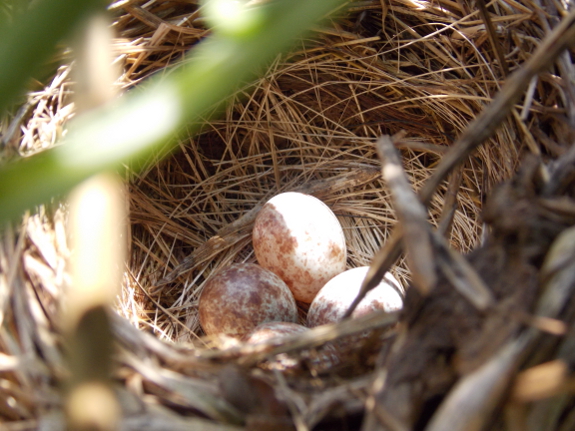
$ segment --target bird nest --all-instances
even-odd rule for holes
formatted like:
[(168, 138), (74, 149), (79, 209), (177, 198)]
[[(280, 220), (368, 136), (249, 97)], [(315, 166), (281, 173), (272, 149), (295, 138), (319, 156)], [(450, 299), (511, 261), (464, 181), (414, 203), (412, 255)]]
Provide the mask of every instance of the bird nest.
[[(566, 255), (555, 255), (574, 220), (572, 185), (573, 66), (568, 54), (541, 66), (539, 77), (523, 82), (515, 100), (500, 90), (513, 72), (521, 69), (567, 13), (558, 2), (504, 1), (478, 7), (467, 2), (393, 0), (350, 3), (337, 19), (316, 29), (287, 54), (276, 59), (256, 82), (238, 91), (216, 119), (204, 122), (199, 133), (179, 140), (177, 152), (149, 163), (129, 178), (130, 244), (122, 288), (112, 323), (118, 347), (115, 376), (122, 413), (122, 429), (182, 429), (196, 426), (214, 430), (323, 429), (405, 430), (410, 429), (574, 429), (575, 419), (568, 369), (573, 360), (569, 347), (575, 303), (554, 282), (570, 275), (572, 246), (564, 245)], [(392, 271), (407, 291), (402, 315), (376, 313), (255, 346), (222, 337), (205, 337), (198, 321), (198, 298), (209, 275), (235, 262), (255, 262), (250, 233), (258, 211), (269, 198), (283, 191), (302, 191), (322, 199), (338, 217), (346, 237), (348, 268), (368, 265)], [(8, 429), (48, 429), (64, 427), (58, 383), (66, 375), (57, 314), (67, 273), (66, 207), (54, 206), (26, 216), (20, 227), (5, 230), (0, 254), (0, 415)], [(162, 1), (113, 3), (117, 61), (124, 66), (119, 85), (128, 89), (153, 74), (178, 65), (183, 53), (207, 34), (194, 3)], [(27, 103), (2, 128), (6, 145), (23, 156), (52, 146), (75, 112), (67, 95), (74, 90), (65, 64), (48, 86), (29, 94)], [(463, 153), (431, 196), (424, 186), (465, 136), (486, 134), (473, 153)], [(360, 341), (336, 368), (317, 361), (327, 345), (370, 329), (374, 335)], [(382, 165), (391, 161), (377, 153), (391, 148), (401, 152), (400, 166), (412, 188), (405, 189), (382, 176)], [(502, 97), (505, 117), (494, 130), (469, 128), (472, 120), (489, 109), (496, 94)], [(421, 194), (433, 231), (415, 222), (399, 196), (411, 196), (412, 190)], [(514, 180), (495, 186), (517, 174), (522, 154), (533, 153)], [(401, 243), (411, 259), (390, 259), (399, 249)], [(422, 276), (433, 278), (433, 290), (426, 292)], [(553, 298), (562, 298), (565, 307), (552, 307)], [(298, 304), (303, 323), (308, 305)], [(537, 427), (515, 428), (529, 422)], [(572, 281), (559, 285), (572, 290)]]

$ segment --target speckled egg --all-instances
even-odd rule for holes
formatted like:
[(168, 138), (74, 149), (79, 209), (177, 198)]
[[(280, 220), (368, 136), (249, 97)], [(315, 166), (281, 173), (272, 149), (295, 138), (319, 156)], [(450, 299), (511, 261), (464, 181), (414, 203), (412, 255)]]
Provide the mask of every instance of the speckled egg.
[(287, 192), (275, 196), (266, 203), (257, 215), (253, 231), (253, 244), (258, 263), (280, 276), (290, 288), (296, 300), (310, 303), (323, 285), (334, 276), (344, 271), (346, 264), (346, 245), (342, 227), (333, 212), (321, 201), (313, 196), (296, 192)]
[[(303, 357), (309, 359), (309, 365), (319, 372), (323, 372), (340, 363), (341, 358), (339, 353), (333, 344), (327, 344), (311, 350), (300, 351), (294, 354), (282, 354), (276, 355), (275, 360), (267, 363), (268, 368), (272, 368), (285, 370), (294, 368), (300, 365)], [(309, 329), (299, 324), (287, 322), (269, 322), (261, 324), (257, 327), (249, 334), (245, 338), (247, 343), (252, 344), (256, 344), (263, 343), (274, 338), (290, 336), (307, 332)]]
[[(343, 316), (358, 294), (370, 267), (366, 266), (348, 270), (336, 276), (323, 286), (309, 308), (307, 318), (307, 326), (312, 327), (340, 321)], [(362, 316), (376, 310), (393, 311), (400, 310), (404, 304), (400, 293), (400, 285), (392, 274), (386, 273), (384, 278), (378, 286), (370, 291), (360, 303), (352, 315), (352, 317)]]
[(302, 325), (290, 322), (267, 322), (259, 325), (251, 332), (246, 336), (246, 343), (255, 344), (267, 341), (273, 338), (287, 336), (305, 332), (309, 329)]
[(297, 322), (298, 316), (296, 304), (291, 292), (285, 283), (275, 274), (255, 264), (235, 264), (220, 271), (214, 275), (206, 282), (199, 301), (199, 319), (204, 332), (209, 335), (218, 334), (223, 334), (234, 337), (242, 337), (250, 332), (261, 323), (275, 321)]

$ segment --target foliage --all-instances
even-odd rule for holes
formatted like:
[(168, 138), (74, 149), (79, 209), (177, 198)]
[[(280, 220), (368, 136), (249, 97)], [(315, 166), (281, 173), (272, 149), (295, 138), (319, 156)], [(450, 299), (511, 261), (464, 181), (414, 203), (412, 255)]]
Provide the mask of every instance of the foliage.
[[(74, 121), (67, 135), (57, 147), (32, 157), (3, 167), (0, 171), (0, 220), (16, 218), (25, 210), (68, 191), (82, 180), (101, 171), (120, 168), (128, 159), (137, 162), (166, 145), (185, 124), (199, 125), (201, 118), (211, 109), (220, 104), (237, 89), (238, 84), (253, 78), (258, 70), (283, 50), (320, 18), (335, 8), (342, 0), (325, 0), (317, 3), (304, 0), (280, 0), (268, 2), (235, 14), (236, 19), (221, 12), (229, 5), (238, 3), (225, 0), (211, 0), (220, 2), (220, 8), (212, 8), (211, 22), (215, 25), (213, 34), (193, 49), (184, 64), (172, 73), (150, 80), (145, 86), (121, 97), (112, 104), (83, 114)], [(44, 0), (14, 19), (12, 25), (6, 27), (0, 40), (0, 108), (4, 108), (22, 91), (27, 79), (35, 73), (44, 59), (54, 50), (54, 46), (91, 12), (102, 6), (99, 0), (80, 2), (72, 0)]]

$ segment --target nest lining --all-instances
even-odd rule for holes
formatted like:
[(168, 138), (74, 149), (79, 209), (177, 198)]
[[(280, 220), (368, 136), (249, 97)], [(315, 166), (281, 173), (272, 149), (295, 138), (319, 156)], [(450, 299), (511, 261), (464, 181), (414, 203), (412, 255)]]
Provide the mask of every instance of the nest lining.
[[(380, 176), (373, 141), (376, 136), (405, 131), (408, 137), (403, 145), (404, 165), (416, 190), (421, 186), (454, 138), (485, 103), (488, 85), (465, 76), (469, 71), (446, 69), (439, 59), (428, 57), (427, 51), (411, 40), (408, 44), (407, 62), (384, 61), (381, 53), (393, 42), (357, 44), (343, 38), (323, 35), (320, 47), (315, 44), (273, 64), (264, 77), (248, 92), (239, 92), (226, 112), (225, 119), (210, 122), (198, 136), (180, 143), (180, 153), (158, 164), (137, 179), (132, 188), (132, 226), (135, 239), (132, 267), (142, 286), (150, 286), (146, 293), (172, 314), (160, 331), (179, 341), (194, 338), (191, 334), (181, 334), (182, 326), (173, 324), (173, 316), (184, 318), (192, 334), (201, 334), (196, 317), (197, 298), (204, 282), (210, 273), (232, 262), (254, 260), (249, 244), (250, 222), (245, 215), (276, 193), (289, 190), (304, 190), (322, 182), (326, 184), (318, 194), (336, 213), (344, 227), (349, 251), (348, 267), (367, 265), (387, 236), (395, 221), (389, 195)], [(461, 183), (455, 201), (449, 203), (456, 209), (448, 236), (455, 248), (467, 253), (477, 244), (481, 231), (479, 215), (486, 187), (513, 172), (518, 154), (516, 129), (510, 120), (491, 141), (461, 171)], [(245, 219), (240, 231), (231, 233), (218, 253), (213, 250), (209, 260), (193, 263), (186, 256), (213, 240), (228, 225)], [(451, 208), (445, 207), (447, 183), (433, 199), (429, 213), (432, 224), (448, 218)], [(415, 65), (413, 51), (419, 55), (419, 63), (425, 62), (439, 70), (416, 75), (409, 74)], [(393, 271), (407, 285), (408, 275), (404, 264)], [(328, 186), (329, 181), (338, 182), (337, 187)]]

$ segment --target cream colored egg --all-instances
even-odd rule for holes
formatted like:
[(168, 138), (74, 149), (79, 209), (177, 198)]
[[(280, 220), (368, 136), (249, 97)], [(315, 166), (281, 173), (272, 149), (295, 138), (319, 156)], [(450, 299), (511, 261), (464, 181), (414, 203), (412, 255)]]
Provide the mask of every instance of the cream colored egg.
[[(307, 318), (307, 326), (312, 327), (340, 321), (358, 294), (370, 267), (366, 266), (348, 270), (331, 279), (320, 291), (309, 308)], [(364, 315), (376, 310), (393, 311), (401, 310), (403, 303), (399, 283), (392, 274), (386, 273), (384, 278), (378, 286), (370, 291), (358, 305), (351, 317), (356, 317)]]
[(275, 274), (255, 264), (237, 264), (226, 268), (214, 275), (206, 282), (199, 301), (199, 319), (204, 332), (209, 335), (216, 334), (223, 334), (234, 337), (242, 337), (250, 332), (261, 323), (275, 321), (297, 322), (298, 316), (296, 304), (291, 292), (285, 283)]
[(253, 244), (258, 263), (281, 277), (290, 288), (296, 300), (310, 303), (323, 285), (332, 278), (346, 269), (346, 245), (342, 227), (333, 212), (320, 200), (310, 195), (296, 192), (287, 192), (275, 196), (264, 205), (256, 218), (253, 233)]

